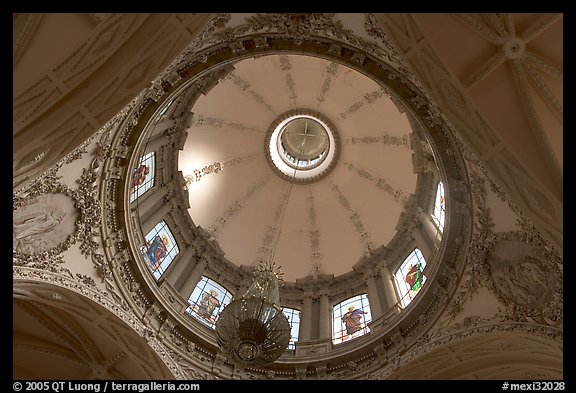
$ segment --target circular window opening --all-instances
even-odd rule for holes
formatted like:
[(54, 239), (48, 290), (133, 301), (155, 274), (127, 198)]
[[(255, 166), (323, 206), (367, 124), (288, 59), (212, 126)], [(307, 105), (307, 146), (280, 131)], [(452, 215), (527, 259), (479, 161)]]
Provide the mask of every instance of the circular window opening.
[(288, 121), (280, 131), (277, 141), (278, 145), (277, 148), (280, 156), (287, 165), (294, 169), (307, 170), (312, 169), (322, 163), (325, 159), (329, 150), (330, 142), (327, 129), (318, 121), (311, 117), (305, 116), (296, 116)]
[(295, 110), (280, 116), (270, 127), (266, 141), (266, 155), (272, 167), (278, 175), (287, 180), (301, 183), (306, 182), (316, 181), (323, 177), (332, 169), (336, 162), (339, 151), (339, 138), (335, 129), (326, 117), (318, 113), (311, 114), (304, 110)]

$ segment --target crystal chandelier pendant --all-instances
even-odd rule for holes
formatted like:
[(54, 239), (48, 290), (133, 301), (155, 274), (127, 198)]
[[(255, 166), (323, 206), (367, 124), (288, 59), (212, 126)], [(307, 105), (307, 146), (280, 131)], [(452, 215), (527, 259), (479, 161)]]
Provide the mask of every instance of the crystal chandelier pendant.
[(274, 362), (287, 348), (290, 337), (290, 324), (279, 306), (279, 287), (281, 279), (281, 273), (274, 270), (272, 265), (261, 263), (256, 269), (253, 283), (244, 295), (239, 299), (234, 300), (225, 307), (220, 314), (215, 327), (218, 343), (224, 354), (233, 362), (242, 366), (259, 366)]

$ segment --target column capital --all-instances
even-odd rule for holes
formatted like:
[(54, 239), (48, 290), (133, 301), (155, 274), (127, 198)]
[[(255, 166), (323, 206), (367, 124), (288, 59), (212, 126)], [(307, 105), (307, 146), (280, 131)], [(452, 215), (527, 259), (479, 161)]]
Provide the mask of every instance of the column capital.
[(422, 227), (422, 223), (420, 217), (422, 216), (418, 216), (417, 220), (413, 220), (407, 223), (406, 227), (405, 228), (408, 233), (413, 235), (415, 231), (421, 231)]
[(390, 269), (387, 261), (383, 259), (383, 260), (377, 263), (376, 267), (377, 268), (381, 276), (383, 271), (388, 273), (389, 275), (390, 273)]
[(314, 292), (309, 290), (310, 291), (305, 291), (302, 296), (302, 297), (304, 301), (308, 299), (313, 300), (317, 297), (315, 293)]
[(318, 290), (317, 294), (320, 298), (325, 297), (329, 298), (330, 292), (328, 289), (324, 288), (323, 288), (319, 290)]
[(378, 279), (376, 278), (380, 277), (380, 272), (375, 270), (367, 270), (362, 272), (362, 276), (363, 276), (365, 280), (372, 279)]

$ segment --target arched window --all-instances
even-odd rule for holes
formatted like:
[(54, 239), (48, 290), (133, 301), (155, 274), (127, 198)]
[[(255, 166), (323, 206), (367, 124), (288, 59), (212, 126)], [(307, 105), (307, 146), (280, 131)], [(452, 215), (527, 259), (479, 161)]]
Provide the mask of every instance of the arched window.
[(145, 236), (146, 244), (140, 248), (146, 263), (156, 279), (159, 279), (178, 253), (179, 250), (173, 236), (164, 221), (161, 221)]
[(426, 263), (421, 251), (416, 247), (404, 261), (394, 275), (397, 287), (399, 291), (401, 305), (403, 308), (408, 305), (419, 291), (426, 280), (426, 277), (423, 273)]
[(300, 319), (300, 311), (296, 309), (288, 308), (283, 308), (283, 313), (287, 318), (291, 328), (291, 336), (289, 342), (288, 349), (295, 349), (295, 343), (298, 339)]
[(199, 282), (188, 300), (189, 306), (186, 311), (190, 315), (207, 326), (214, 328), (219, 315), (226, 305), (228, 305), (232, 299), (232, 294), (222, 286), (216, 282), (202, 275), (202, 278)]
[(368, 324), (371, 320), (371, 314), (368, 299), (366, 294), (362, 294), (348, 299), (334, 306), (333, 311), (333, 343), (338, 344), (363, 335), (369, 332)]
[(133, 169), (131, 183), (129, 192), (130, 198), (130, 204), (134, 201), (154, 185), (155, 161), (155, 156), (153, 151), (143, 156), (138, 167)]
[(432, 216), (440, 232), (443, 232), (445, 217), (446, 208), (445, 207), (445, 194), (444, 190), (443, 183), (439, 181), (438, 183), (433, 215)]

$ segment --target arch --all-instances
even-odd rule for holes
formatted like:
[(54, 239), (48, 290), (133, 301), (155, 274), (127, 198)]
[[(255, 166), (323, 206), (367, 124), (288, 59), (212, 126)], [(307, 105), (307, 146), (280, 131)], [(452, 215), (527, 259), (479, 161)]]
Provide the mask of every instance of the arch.
[(154, 338), (143, 338), (148, 332), (144, 325), (132, 315), (121, 311), (122, 315), (116, 315), (111, 308), (120, 311), (111, 299), (99, 304), (95, 299), (103, 297), (100, 292), (58, 276), (58, 282), (68, 285), (68, 288), (43, 282), (15, 279), (13, 287), (13, 379), (55, 379), (62, 380), (85, 379), (163, 380), (176, 378), (178, 374), (170, 370), (179, 368), (168, 358), (161, 358), (154, 350)]
[(432, 349), (419, 356), (410, 353), (412, 359), (403, 364), (401, 368), (390, 373), (386, 379), (418, 379), (455, 380), (459, 379), (506, 380), (520, 379), (525, 380), (552, 380), (563, 379), (563, 344), (552, 337), (529, 333), (529, 329), (523, 329), (517, 326), (510, 329), (515, 331), (501, 332), (496, 325), (493, 332), (484, 331), (481, 335), (474, 334), (473, 330), (466, 333), (468, 337), (462, 332), (451, 335), (452, 339), (444, 337), (443, 341), (448, 343), (435, 347), (441, 340), (432, 341), (428, 344)]

